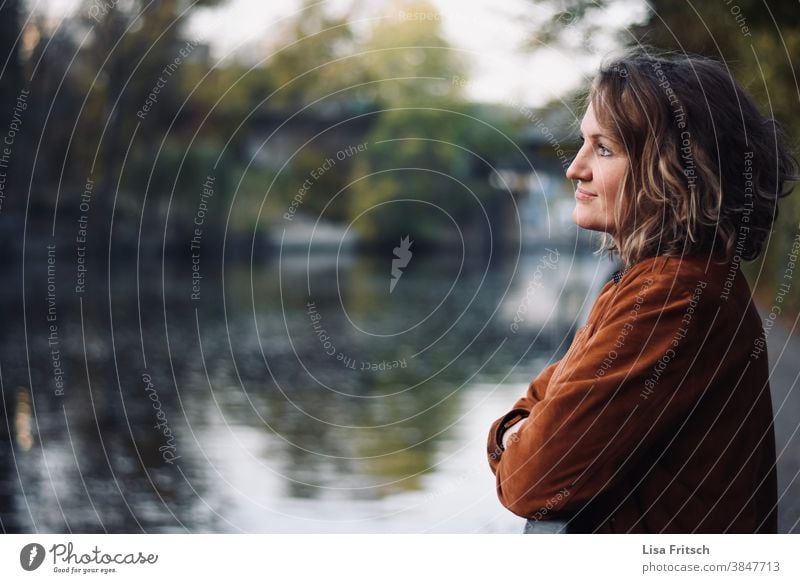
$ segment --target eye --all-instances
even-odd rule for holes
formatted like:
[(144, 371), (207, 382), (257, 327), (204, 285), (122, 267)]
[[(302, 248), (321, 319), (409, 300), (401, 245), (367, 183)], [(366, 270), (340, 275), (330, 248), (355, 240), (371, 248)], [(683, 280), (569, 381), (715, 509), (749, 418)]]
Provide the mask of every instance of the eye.
[(603, 144), (598, 144), (598, 152), (601, 157), (609, 157), (613, 155), (613, 152)]

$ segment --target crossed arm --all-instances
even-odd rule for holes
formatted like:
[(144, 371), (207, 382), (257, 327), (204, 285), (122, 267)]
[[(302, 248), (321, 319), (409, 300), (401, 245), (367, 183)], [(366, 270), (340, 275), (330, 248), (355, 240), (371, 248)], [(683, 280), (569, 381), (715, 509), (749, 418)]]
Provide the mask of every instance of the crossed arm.
[[(670, 431), (696, 400), (704, 384), (700, 377), (687, 384), (685, 362), (690, 362), (696, 351), (696, 337), (700, 332), (696, 320), (687, 324), (686, 315), (693, 297), (691, 288), (675, 289), (670, 281), (656, 279), (645, 294), (618, 294), (594, 328), (569, 350), (564, 359), (547, 367), (531, 382), (525, 395), (516, 402), (511, 410), (492, 425), (488, 442), (488, 461), (497, 478), (497, 492), (502, 504), (519, 516), (532, 516), (547, 506), (550, 517), (579, 508), (601, 492), (609, 488), (624, 475), (624, 468)], [(667, 355), (671, 363), (659, 370), (654, 384), (656, 367)]]

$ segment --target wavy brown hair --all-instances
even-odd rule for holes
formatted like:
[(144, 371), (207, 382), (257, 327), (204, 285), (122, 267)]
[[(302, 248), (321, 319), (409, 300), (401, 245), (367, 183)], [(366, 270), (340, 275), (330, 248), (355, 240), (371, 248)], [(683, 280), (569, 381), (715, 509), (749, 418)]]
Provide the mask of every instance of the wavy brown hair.
[(645, 257), (659, 255), (682, 255), (700, 250), (720, 252), (725, 260), (758, 258), (778, 213), (778, 199), (789, 194), (798, 167), (778, 122), (761, 114), (751, 97), (736, 82), (723, 64), (705, 57), (668, 54), (655, 55), (640, 49), (602, 66), (587, 96), (601, 124), (606, 127), (626, 150), (631, 161), (614, 208), (616, 230), (613, 237), (606, 235), (600, 250), (618, 254), (627, 266)]

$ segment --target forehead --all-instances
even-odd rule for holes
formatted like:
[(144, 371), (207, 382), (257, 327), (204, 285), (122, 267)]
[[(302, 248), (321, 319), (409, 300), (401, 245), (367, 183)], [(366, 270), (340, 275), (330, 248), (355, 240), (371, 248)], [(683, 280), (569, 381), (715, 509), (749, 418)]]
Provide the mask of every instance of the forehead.
[(602, 133), (605, 128), (602, 125), (595, 114), (593, 105), (590, 102), (584, 114), (580, 124), (581, 131), (584, 135), (598, 133)]
[(594, 98), (589, 103), (580, 125), (581, 133), (593, 137), (598, 136), (605, 137), (609, 139), (614, 139), (615, 132), (601, 121), (596, 114)]
[(592, 128), (597, 128), (600, 126), (599, 121), (596, 116), (594, 110), (594, 105), (590, 102), (583, 116), (581, 123), (581, 128), (585, 131)]

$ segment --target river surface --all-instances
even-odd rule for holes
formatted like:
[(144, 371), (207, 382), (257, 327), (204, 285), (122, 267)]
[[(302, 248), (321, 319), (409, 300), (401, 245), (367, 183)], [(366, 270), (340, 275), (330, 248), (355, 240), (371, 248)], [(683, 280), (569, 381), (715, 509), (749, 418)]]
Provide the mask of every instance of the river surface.
[(67, 252), (57, 252), (48, 281), (46, 248), (27, 263), (23, 281), (7, 281), (1, 307), (4, 320), (0, 358), (6, 421), (0, 435), (0, 518), (7, 532), (241, 532), (264, 533), (395, 532), (520, 532), (523, 522), (499, 505), (485, 454), (486, 432), (491, 421), (505, 412), (544, 366), (562, 355), (613, 267), (605, 261), (565, 246), (544, 246), (491, 263), (459, 255), (417, 253), (392, 277), (392, 255), (288, 254), (251, 265), (226, 265), (216, 274), (205, 264), (193, 280), (190, 261), (138, 266), (135, 259), (109, 262), (110, 276), (88, 269), (84, 291), (77, 292), (75, 264)]

